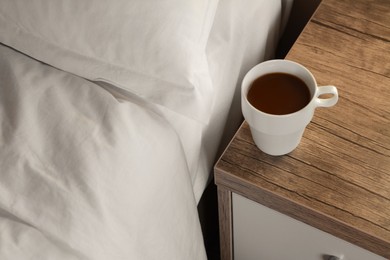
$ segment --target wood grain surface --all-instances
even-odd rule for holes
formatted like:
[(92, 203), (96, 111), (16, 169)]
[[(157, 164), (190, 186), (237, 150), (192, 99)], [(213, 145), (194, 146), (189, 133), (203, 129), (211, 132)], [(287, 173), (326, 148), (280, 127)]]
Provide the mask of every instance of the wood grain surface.
[(390, 259), (390, 0), (323, 0), (316, 12), (288, 54), (286, 58), (301, 63), (313, 73), (319, 85), (336, 85), (339, 92), (339, 102), (334, 108), (317, 108), (314, 118), (305, 131), (304, 136), (298, 148), (286, 156), (274, 157), (262, 153), (254, 144), (247, 123), (243, 124), (228, 148), (215, 167), (215, 178), (216, 184), (311, 225), (380, 255)]
[(220, 241), (224, 243), (219, 246), (225, 249), (220, 251), (221, 259), (233, 259), (233, 247), (232, 243), (233, 241), (232, 234), (233, 236), (232, 227), (232, 196), (231, 192), (222, 186), (218, 186), (218, 201), (219, 223), (220, 223), (219, 228), (221, 236), (226, 238)]

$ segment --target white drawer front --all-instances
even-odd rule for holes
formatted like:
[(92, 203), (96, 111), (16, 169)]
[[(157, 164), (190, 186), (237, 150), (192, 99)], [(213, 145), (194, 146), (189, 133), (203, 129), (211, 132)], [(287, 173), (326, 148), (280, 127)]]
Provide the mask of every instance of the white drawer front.
[(243, 197), (233, 193), (233, 229), (234, 259), (239, 260), (318, 260), (330, 259), (326, 256), (336, 256), (343, 260), (386, 260), (386, 259), (350, 243), (294, 219)]

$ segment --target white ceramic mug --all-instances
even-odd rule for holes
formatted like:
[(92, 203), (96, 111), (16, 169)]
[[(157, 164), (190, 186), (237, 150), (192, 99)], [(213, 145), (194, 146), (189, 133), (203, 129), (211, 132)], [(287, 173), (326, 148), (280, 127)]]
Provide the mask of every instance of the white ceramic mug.
[[(264, 152), (271, 155), (284, 155), (294, 150), (298, 145), (306, 127), (312, 119), (315, 108), (320, 107), (330, 107), (336, 104), (338, 100), (338, 92), (336, 86), (317, 86), (316, 80), (308, 69), (301, 65), (295, 62), (287, 60), (270, 60), (259, 64), (250, 70), (243, 79), (241, 92), (242, 110), (245, 119), (249, 124), (252, 136), (257, 147)], [(270, 73), (285, 73), (293, 75), (301, 79), (309, 88), (311, 97), (310, 102), (302, 109), (293, 113), (281, 115), (270, 114), (263, 112), (252, 106), (247, 97), (248, 92), (253, 82), (261, 76)], [(327, 98), (321, 98), (325, 94), (332, 94)]]

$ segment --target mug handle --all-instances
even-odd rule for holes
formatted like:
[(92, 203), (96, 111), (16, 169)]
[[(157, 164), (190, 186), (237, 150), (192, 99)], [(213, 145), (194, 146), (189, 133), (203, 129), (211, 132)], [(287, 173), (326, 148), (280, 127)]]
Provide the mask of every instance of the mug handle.
[[(333, 106), (337, 103), (338, 99), (338, 92), (336, 87), (334, 86), (319, 86), (318, 89), (316, 97), (316, 103), (318, 107), (329, 107)], [(320, 96), (325, 94), (329, 94), (333, 96), (330, 97), (328, 98), (321, 98)]]

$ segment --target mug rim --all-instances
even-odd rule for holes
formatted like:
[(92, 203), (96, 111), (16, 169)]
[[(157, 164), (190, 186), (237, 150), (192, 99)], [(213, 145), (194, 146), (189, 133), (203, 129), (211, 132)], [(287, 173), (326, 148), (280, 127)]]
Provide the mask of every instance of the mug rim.
[[(260, 63), (255, 66), (250, 70), (246, 74), (243, 79), (242, 84), (242, 91), (241, 95), (244, 96), (245, 102), (252, 108), (256, 111), (262, 114), (273, 117), (278, 118), (290, 117), (296, 115), (300, 113), (304, 110), (310, 105), (315, 102), (318, 89), (317, 83), (313, 74), (304, 66), (294, 61), (289, 60), (285, 59), (272, 59)], [(286, 114), (273, 114), (262, 111), (258, 109), (251, 104), (248, 99), (248, 94), (250, 87), (255, 80), (264, 75), (272, 73), (283, 73), (290, 74), (297, 77), (303, 81), (302, 77), (295, 74), (289, 73), (282, 71), (275, 70), (275, 71), (262, 74), (255, 76), (253, 80), (245, 85), (245, 91), (244, 88), (244, 83), (247, 79), (248, 75), (252, 72), (252, 73), (260, 67), (265, 66), (271, 65), (273, 63), (287, 63), (300, 68), (304, 70), (306, 74), (308, 74), (314, 85), (314, 91), (312, 94), (311, 88), (309, 89), (312, 96), (309, 102), (302, 108), (294, 112)]]

